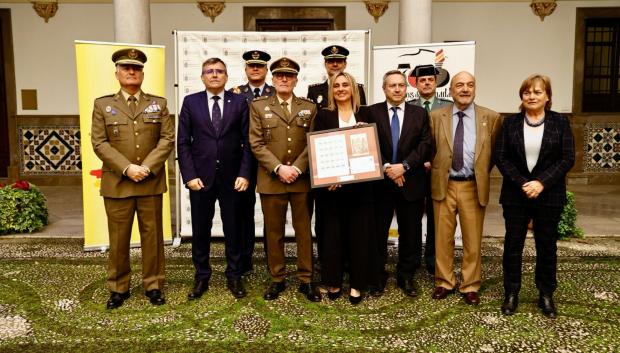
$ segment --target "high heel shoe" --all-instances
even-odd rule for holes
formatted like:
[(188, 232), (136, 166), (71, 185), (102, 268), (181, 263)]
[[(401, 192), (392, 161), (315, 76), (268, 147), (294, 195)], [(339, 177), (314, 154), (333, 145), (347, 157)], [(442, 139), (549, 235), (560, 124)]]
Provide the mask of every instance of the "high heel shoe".
[[(363, 297), (362, 293), (352, 288), (351, 290), (348, 298), (350, 302), (352, 305), (356, 305), (360, 303), (362, 301)], [(354, 291), (354, 290), (359, 293), (358, 296), (354, 296), (350, 294)]]

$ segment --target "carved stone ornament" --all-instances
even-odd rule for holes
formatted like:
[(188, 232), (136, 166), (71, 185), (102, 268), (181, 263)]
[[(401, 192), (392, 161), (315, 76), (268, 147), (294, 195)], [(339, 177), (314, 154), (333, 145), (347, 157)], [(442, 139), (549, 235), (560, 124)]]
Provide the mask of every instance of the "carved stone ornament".
[(202, 12), (204, 15), (210, 18), (213, 23), (215, 19), (215, 18), (221, 14), (225, 7), (225, 3), (223, 2), (206, 2), (198, 1), (198, 7)]
[(379, 18), (383, 15), (388, 8), (388, 5), (389, 1), (371, 1), (368, 0), (364, 1), (366, 8), (369, 14), (373, 16), (374, 18), (375, 23), (378, 23)]
[(545, 17), (551, 15), (555, 9), (557, 5), (555, 0), (532, 0), (530, 6), (534, 14), (540, 17), (543, 22)]
[(57, 1), (32, 1), (33, 8), (38, 15), (44, 19), (46, 23), (49, 21), (49, 18), (53, 17), (56, 13), (58, 9), (58, 5)]

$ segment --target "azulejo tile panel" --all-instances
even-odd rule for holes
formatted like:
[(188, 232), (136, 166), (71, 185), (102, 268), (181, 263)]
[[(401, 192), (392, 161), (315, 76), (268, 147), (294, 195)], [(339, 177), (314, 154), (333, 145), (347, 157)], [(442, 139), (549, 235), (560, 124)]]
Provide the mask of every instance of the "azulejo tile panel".
[(20, 143), (20, 170), (22, 175), (57, 175), (61, 176), (74, 175), (81, 175), (80, 130), (79, 126), (22, 126), (18, 127)]
[(620, 172), (620, 123), (593, 123), (586, 124), (584, 132), (584, 159), (583, 163), (585, 172)]

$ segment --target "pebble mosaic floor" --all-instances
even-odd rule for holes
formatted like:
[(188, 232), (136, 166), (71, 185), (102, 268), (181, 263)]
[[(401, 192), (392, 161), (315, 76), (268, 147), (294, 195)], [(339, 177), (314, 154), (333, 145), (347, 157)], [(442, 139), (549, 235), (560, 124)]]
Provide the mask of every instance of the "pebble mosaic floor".
[[(166, 305), (157, 308), (149, 304), (140, 283), (140, 250), (132, 250), (132, 295), (120, 309), (106, 311), (105, 267), (107, 254), (98, 252), (84, 253), (80, 240), (0, 239), (0, 352), (119, 352), (332, 352), (619, 352), (620, 345), (620, 238), (559, 242), (559, 288), (555, 296), (560, 316), (554, 320), (546, 319), (536, 306), (537, 292), (533, 283), (534, 253), (533, 243), (528, 240), (520, 305), (516, 314), (510, 317), (503, 316), (499, 310), (503, 296), (501, 266), (502, 240), (485, 241), (483, 248), (483, 284), (480, 307), (467, 306), (457, 294), (437, 302), (429, 297), (434, 284), (424, 269), (415, 278), (421, 294), (414, 299), (404, 296), (391, 277), (385, 294), (378, 298), (367, 297), (359, 306), (352, 306), (344, 295), (335, 302), (325, 298), (320, 303), (310, 303), (296, 291), (297, 281), (290, 278), (286, 291), (276, 301), (266, 302), (261, 297), (268, 280), (262, 247), (257, 243), (254, 272), (245, 279), (248, 296), (238, 301), (225, 289), (223, 244), (212, 246), (214, 272), (208, 292), (198, 301), (188, 302), (186, 296), (192, 285), (191, 245), (184, 243), (179, 248), (166, 247), (167, 266)], [(294, 256), (294, 244), (287, 244), (287, 255)], [(291, 256), (288, 269), (294, 272), (294, 260)]]

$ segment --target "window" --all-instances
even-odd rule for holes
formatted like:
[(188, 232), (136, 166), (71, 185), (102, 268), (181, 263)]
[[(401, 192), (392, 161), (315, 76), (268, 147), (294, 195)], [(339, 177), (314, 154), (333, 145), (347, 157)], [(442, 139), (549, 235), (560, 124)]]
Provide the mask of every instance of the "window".
[(615, 112), (620, 111), (620, 18), (590, 18), (585, 20), (584, 37), (584, 56), (582, 96), (582, 112)]

